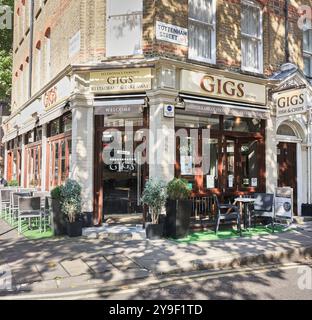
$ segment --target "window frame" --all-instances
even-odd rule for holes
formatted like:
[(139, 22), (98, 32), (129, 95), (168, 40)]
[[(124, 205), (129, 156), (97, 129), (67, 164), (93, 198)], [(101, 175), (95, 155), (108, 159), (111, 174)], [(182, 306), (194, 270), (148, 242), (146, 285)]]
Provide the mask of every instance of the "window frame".
[[(263, 74), (264, 70), (264, 62), (263, 41), (263, 11), (261, 7), (257, 4), (251, 1), (245, 0), (241, 0), (241, 70), (244, 71), (255, 73)], [(252, 36), (243, 32), (242, 31), (242, 7), (245, 6), (252, 7), (258, 9), (260, 14), (259, 17), (259, 24), (260, 30), (259, 29), (260, 37)], [(244, 66), (242, 56), (243, 58), (242, 50), (243, 52), (243, 43), (244, 39), (247, 39), (252, 41), (256, 41), (258, 44), (258, 56), (259, 62), (258, 60), (259, 67), (258, 69), (250, 66)]]
[[(190, 25), (195, 24), (207, 27), (211, 32), (211, 59), (203, 58), (205, 57), (196, 56), (191, 53), (191, 50), (190, 45), (188, 46), (188, 58), (191, 60), (207, 63), (212, 64), (216, 64), (216, 48), (217, 44), (216, 33), (216, 26), (217, 22), (216, 15), (217, 14), (216, 9), (216, 0), (212, 0), (212, 23), (205, 22), (197, 19), (193, 18), (190, 17), (190, 12), (191, 0), (188, 0), (188, 23), (189, 37), (190, 39), (191, 37), (190, 31), (192, 26)], [(190, 44), (190, 40), (189, 38), (189, 44)]]
[[(312, 78), (312, 49), (309, 51), (305, 50), (304, 45), (304, 41), (303, 43), (303, 65), (304, 63), (303, 71), (306, 76), (310, 78)], [(310, 60), (310, 70), (309, 74), (306, 74), (305, 70), (305, 66), (304, 59), (307, 58)], [(310, 29), (308, 29), (303, 31), (303, 39), (304, 37), (304, 33), (307, 32), (309, 33), (309, 44), (308, 45), (312, 47), (312, 43), (311, 44), (310, 41), (312, 42), (312, 30)], [(310, 35), (311, 32), (311, 37)]]

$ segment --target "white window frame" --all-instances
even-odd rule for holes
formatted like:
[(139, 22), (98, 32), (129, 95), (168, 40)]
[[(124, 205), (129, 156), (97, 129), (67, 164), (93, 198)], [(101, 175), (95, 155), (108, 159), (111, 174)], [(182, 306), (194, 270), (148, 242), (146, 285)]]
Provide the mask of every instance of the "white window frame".
[[(244, 71), (263, 74), (264, 65), (263, 58), (264, 60), (263, 43), (263, 11), (260, 6), (253, 2), (246, 0), (242, 0), (241, 3), (241, 8), (243, 5), (253, 7), (259, 9), (260, 15), (259, 17), (260, 21), (259, 20), (260, 28), (260, 36), (256, 37), (246, 34), (241, 31), (241, 38), (242, 36), (241, 45), (241, 50), (242, 52), (243, 44), (243, 38), (247, 38), (258, 42), (259, 58), (259, 69), (251, 67), (252, 66), (243, 66), (243, 64), (241, 61), (241, 69)], [(242, 19), (242, 14), (241, 17)]]
[(38, 92), (41, 88), (41, 69), (42, 53), (42, 43), (40, 47), (41, 48), (36, 48), (37, 52), (37, 70), (36, 74), (37, 80), (36, 82), (37, 86), (37, 90)]
[[(203, 25), (210, 29), (211, 29), (211, 59), (209, 59), (195, 55), (194, 56), (191, 52), (191, 48), (189, 46), (188, 51), (188, 58), (191, 60), (208, 63), (212, 64), (216, 64), (216, 44), (217, 46), (216, 39), (216, 0), (212, 0), (212, 24), (208, 23), (192, 18), (188, 14), (188, 19), (189, 29), (190, 31), (190, 24), (195, 23), (193, 24), (198, 24)], [(190, 0), (188, 1), (189, 9), (190, 7)], [(189, 37), (191, 36), (189, 30)]]
[[(306, 74), (305, 71), (305, 65), (303, 69), (304, 73), (307, 77), (311, 77), (312, 79), (312, 50), (311, 52), (304, 49), (304, 43), (303, 46), (303, 58), (308, 58), (310, 61), (310, 70), (309, 74)], [(312, 33), (312, 30), (310, 29), (303, 31), (303, 35), (304, 37), (304, 32), (306, 32), (306, 31), (310, 33)], [(312, 44), (308, 43), (310, 44), (308, 45), (312, 47)], [(309, 37), (309, 42), (310, 40), (310, 35)]]

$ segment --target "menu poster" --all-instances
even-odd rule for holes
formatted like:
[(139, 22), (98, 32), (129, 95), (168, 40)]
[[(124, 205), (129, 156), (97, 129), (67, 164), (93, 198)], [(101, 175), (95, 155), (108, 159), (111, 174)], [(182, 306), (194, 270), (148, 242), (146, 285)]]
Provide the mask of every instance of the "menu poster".
[(193, 157), (191, 156), (181, 156), (181, 175), (193, 175)]
[(207, 189), (211, 189), (215, 188), (215, 177), (212, 175), (207, 175), (206, 180), (207, 178)]
[(251, 186), (254, 187), (258, 187), (258, 179), (256, 178), (252, 178), (251, 181)]
[(234, 186), (234, 175), (229, 175), (228, 178), (228, 186), (229, 188), (233, 188)]

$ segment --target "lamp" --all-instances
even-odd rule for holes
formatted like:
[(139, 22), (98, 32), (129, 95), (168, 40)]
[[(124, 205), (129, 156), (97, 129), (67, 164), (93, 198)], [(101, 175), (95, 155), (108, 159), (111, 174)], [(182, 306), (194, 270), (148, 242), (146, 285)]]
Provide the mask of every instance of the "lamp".
[(176, 104), (176, 108), (186, 109), (185, 108), (185, 102), (183, 98), (182, 98), (179, 94), (175, 100)]

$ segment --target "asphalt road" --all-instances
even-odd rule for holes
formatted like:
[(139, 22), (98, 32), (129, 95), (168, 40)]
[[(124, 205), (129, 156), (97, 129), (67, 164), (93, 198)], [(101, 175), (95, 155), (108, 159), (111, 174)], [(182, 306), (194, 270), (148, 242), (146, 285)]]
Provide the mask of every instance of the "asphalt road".
[(156, 300), (163, 299), (204, 300), (226, 299), (237, 300), (248, 300), (267, 299), (272, 300), (279, 299), (312, 300), (312, 260), (308, 260), (300, 263), (294, 263), (283, 265), (257, 266), (251, 268), (247, 268), (227, 271), (211, 272), (200, 272), (175, 276), (160, 278), (150, 282), (146, 281), (130, 285), (117, 288), (76, 288), (70, 291), (42, 293), (38, 295), (34, 294), (29, 294), (6, 298), (13, 299), (75, 300), (97, 300), (101, 299), (108, 300)]

